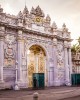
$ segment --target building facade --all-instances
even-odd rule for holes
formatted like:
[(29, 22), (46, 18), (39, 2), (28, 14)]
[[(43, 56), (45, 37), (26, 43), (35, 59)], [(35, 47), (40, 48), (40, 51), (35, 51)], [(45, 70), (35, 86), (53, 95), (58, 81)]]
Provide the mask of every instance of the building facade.
[(71, 57), (71, 40), (70, 33), (66, 27), (66, 26), (64, 23), (61, 29), (57, 28), (57, 26), (55, 22), (51, 25), (51, 19), (49, 15), (45, 16), (43, 12), (39, 6), (34, 9), (33, 6), (30, 12), (28, 10), (26, 6), (25, 7), (22, 13), (21, 10), (17, 16), (11, 15), (4, 13), (0, 5), (0, 89), (3, 88), (11, 88), (13, 87), (14, 89), (21, 88), (25, 88), (32, 87), (33, 82), (32, 81), (32, 77), (33, 73), (44, 73), (45, 77), (45, 86), (54, 86), (67, 85), (71, 85), (71, 74), (72, 70)]
[(72, 53), (72, 72), (75, 74), (80, 73), (80, 52), (76, 52), (76, 54)]
[(72, 73), (75, 74), (80, 74), (80, 37), (76, 40), (78, 40), (78, 42), (72, 46), (71, 50), (72, 58)]

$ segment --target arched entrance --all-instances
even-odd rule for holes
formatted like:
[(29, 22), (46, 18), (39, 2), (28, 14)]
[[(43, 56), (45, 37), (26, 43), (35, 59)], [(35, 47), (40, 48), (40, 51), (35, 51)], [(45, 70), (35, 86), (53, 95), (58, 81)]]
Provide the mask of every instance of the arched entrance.
[(32, 45), (29, 49), (27, 53), (28, 54), (27, 57), (28, 57), (27, 60), (28, 74), (27, 72), (28, 76), (28, 87), (32, 87), (33, 81), (32, 82), (32, 77), (33, 73), (44, 73), (45, 77), (45, 83), (46, 85), (47, 77), (46, 79), (46, 74), (47, 70), (46, 69), (46, 56), (45, 52), (41, 46), (37, 45)]

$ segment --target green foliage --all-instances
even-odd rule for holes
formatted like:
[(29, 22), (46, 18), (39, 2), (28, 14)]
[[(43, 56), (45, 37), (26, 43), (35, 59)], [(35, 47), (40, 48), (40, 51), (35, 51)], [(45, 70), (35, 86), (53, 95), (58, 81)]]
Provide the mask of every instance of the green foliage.
[(72, 52), (76, 53), (77, 49), (77, 45), (75, 44), (74, 44), (71, 49)]
[(73, 45), (71, 49), (71, 50), (73, 53), (80, 52), (80, 37), (76, 40), (78, 40), (78, 43)]
[(80, 44), (80, 38), (79, 36), (78, 40), (79, 46)]

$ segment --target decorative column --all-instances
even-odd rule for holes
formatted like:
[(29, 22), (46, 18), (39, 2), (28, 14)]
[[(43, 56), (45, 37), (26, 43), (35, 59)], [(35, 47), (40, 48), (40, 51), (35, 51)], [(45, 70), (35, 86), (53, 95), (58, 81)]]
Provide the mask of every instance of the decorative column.
[(54, 64), (54, 86), (58, 86), (59, 85), (58, 74), (57, 61), (57, 39), (55, 37), (53, 40), (53, 52)]
[(64, 54), (65, 66), (65, 83), (68, 87), (70, 84), (70, 77), (69, 68), (68, 59), (69, 61), (68, 56), (68, 45), (67, 41), (64, 41)]
[(35, 63), (36, 73), (38, 73), (38, 56), (39, 55), (35, 54), (35, 58), (36, 64)]
[(71, 84), (71, 80), (72, 68), (72, 64), (71, 51), (71, 43), (69, 43), (69, 52), (68, 50), (69, 56), (69, 70), (70, 78), (70, 82)]
[[(19, 87), (18, 90), (20, 88), (22, 81), (22, 56), (23, 50), (22, 49), (23, 47), (22, 43), (23, 45), (22, 40), (22, 30), (18, 30), (17, 44), (17, 65), (18, 63), (16, 71), (17, 73), (16, 78), (17, 76), (17, 86)], [(17, 25), (21, 27), (23, 26), (23, 16), (21, 10), (18, 14), (17, 19), (18, 17), (18, 21)]]
[(17, 64), (18, 66), (18, 64), (17, 59), (15, 65), (16, 65), (15, 68), (16, 74), (15, 83), (14, 90), (19, 90), (18, 83), (18, 72), (17, 74), (18, 70)]
[[(18, 67), (18, 83), (20, 83), (22, 82), (22, 45), (23, 47), (22, 42), (22, 31), (20, 29), (18, 32), (17, 45), (17, 55)], [(19, 84), (19, 85), (20, 85), (21, 84)]]
[(0, 29), (1, 29), (0, 32), (0, 83), (3, 83), (4, 82), (3, 77), (3, 73), (4, 61), (4, 35), (5, 27), (1, 26)]

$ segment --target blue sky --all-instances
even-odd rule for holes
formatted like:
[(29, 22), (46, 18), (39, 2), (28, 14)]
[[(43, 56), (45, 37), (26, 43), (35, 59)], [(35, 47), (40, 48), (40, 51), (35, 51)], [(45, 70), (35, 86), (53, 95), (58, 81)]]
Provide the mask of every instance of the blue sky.
[[(29, 10), (30, 11), (33, 5), (34, 9), (35, 8), (39, 5), (43, 11), (44, 11), (45, 15), (49, 14), (51, 18), (51, 22), (55, 21), (58, 27), (61, 28), (63, 23), (65, 22), (68, 28), (71, 33), (71, 38), (73, 39), (77, 39), (80, 35), (80, 0), (0, 0), (0, 3), (2, 7), (4, 10), (4, 12), (9, 13), (15, 15), (17, 15), (20, 10), (22, 11), (23, 10), (25, 5), (25, 1), (26, 1), (26, 5)], [(72, 42), (75, 43), (75, 41)]]

